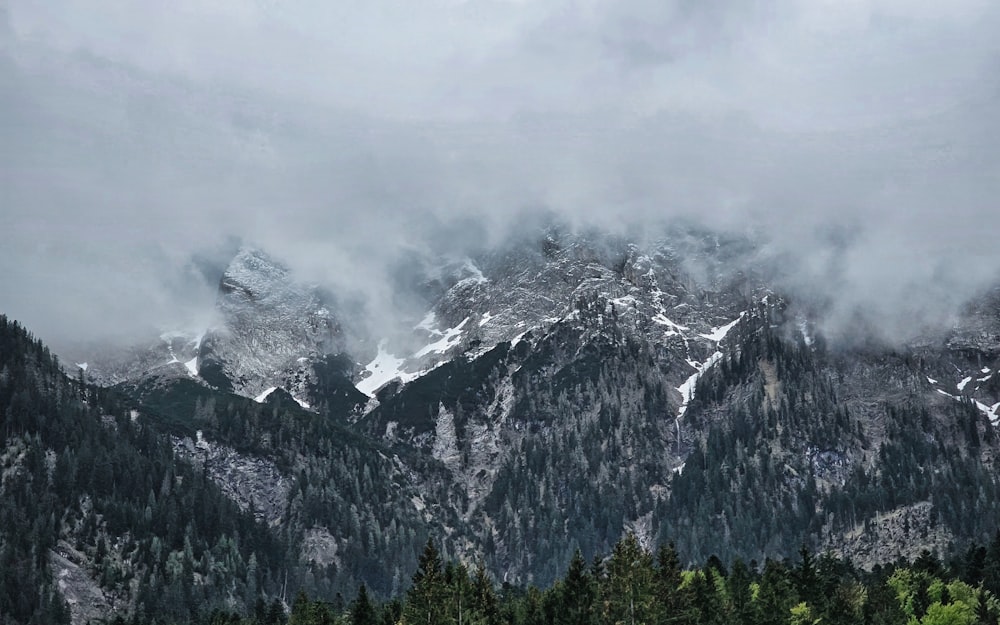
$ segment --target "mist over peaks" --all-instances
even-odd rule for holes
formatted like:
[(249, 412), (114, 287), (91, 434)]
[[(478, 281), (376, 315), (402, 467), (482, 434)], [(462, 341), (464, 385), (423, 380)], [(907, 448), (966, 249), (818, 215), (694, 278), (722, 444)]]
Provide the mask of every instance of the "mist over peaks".
[(219, 272), (194, 259), (214, 254), (231, 235), (281, 258), (300, 279), (363, 298), (376, 328), (390, 323), (406, 297), (388, 277), (407, 255), (464, 257), (539, 230), (551, 216), (578, 231), (593, 228), (642, 240), (676, 219), (751, 238), (774, 269), (776, 284), (823, 310), (830, 334), (851, 334), (859, 314), (884, 340), (901, 340), (925, 327), (947, 325), (965, 302), (998, 280), (996, 197), (1000, 197), (998, 75), (1000, 8), (974, 0), (937, 5), (879, 0), (833, 5), (791, 0), (736, 7), (715, 3), (594, 2), (581, 7), (564, 1), (427, 3), (416, 8), (381, 2), (342, 6), (239, 2), (166, 8), (13, 2), (0, 14), (0, 133), (2, 308), (56, 344), (86, 336), (124, 341), (153, 327), (209, 326)]

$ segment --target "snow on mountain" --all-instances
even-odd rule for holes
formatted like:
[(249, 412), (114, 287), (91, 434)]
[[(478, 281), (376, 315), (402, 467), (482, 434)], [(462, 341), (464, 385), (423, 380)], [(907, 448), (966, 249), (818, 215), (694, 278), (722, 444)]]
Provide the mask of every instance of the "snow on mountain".
[[(428, 255), (409, 263), (393, 287), (408, 298), (397, 328), (380, 328), (377, 342), (360, 332), (366, 317), (316, 286), (299, 283), (289, 269), (260, 250), (242, 248), (221, 277), (218, 298), (219, 323), (203, 335), (165, 332), (136, 371), (165, 371), (236, 391), (261, 403), (275, 402), (285, 389), (302, 407), (347, 422), (362, 436), (415, 451), (392, 458), (418, 491), (420, 512), (439, 516), (468, 535), (500, 546), (493, 564), (524, 573), (531, 565), (507, 561), (513, 552), (534, 552), (505, 513), (538, 515), (544, 506), (518, 510), (517, 502), (546, 501), (553, 518), (544, 531), (560, 532), (577, 517), (596, 518), (598, 509), (585, 514), (559, 512), (594, 500), (603, 512), (621, 489), (632, 488), (607, 522), (637, 521), (620, 515), (666, 514), (673, 487), (707, 470), (706, 462), (684, 464), (715, 427), (726, 436), (734, 415), (756, 400), (755, 440), (724, 460), (762, 466), (752, 455), (765, 448), (774, 455), (775, 479), (793, 497), (812, 466), (823, 488), (843, 486), (853, 468), (873, 469), (886, 430), (883, 406), (900, 398), (940, 409), (935, 413), (971, 415), (974, 427), (1000, 424), (998, 305), (978, 304), (948, 334), (927, 339), (906, 362), (873, 348), (875, 355), (831, 355), (815, 315), (786, 307), (746, 240), (678, 229), (637, 243), (618, 236), (550, 230), (460, 258)], [(434, 498), (434, 489), (443, 484), (448, 495)], [(798, 430), (807, 419), (813, 429), (800, 436)], [(820, 459), (794, 465), (809, 453)], [(760, 425), (771, 419), (782, 420), (780, 427)], [(77, 360), (95, 371), (95, 359)], [(592, 484), (600, 490), (580, 498)]]
[(725, 338), (732, 328), (736, 326), (745, 315), (745, 313), (741, 313), (739, 318), (725, 325), (714, 328), (709, 334), (700, 334), (701, 337), (708, 339), (717, 343), (721, 341)]
[(169, 330), (152, 336), (146, 340), (127, 347), (103, 345), (86, 345), (61, 354), (67, 362), (73, 362), (75, 367), (85, 373), (88, 380), (99, 384), (110, 385), (151, 375), (184, 376), (196, 376), (201, 333), (196, 331)]
[(378, 346), (378, 352), (374, 359), (366, 365), (364, 372), (360, 375), (365, 376), (355, 385), (361, 392), (369, 396), (374, 395), (375, 391), (394, 379), (398, 379), (404, 382), (410, 381), (415, 375), (406, 372), (403, 366), (407, 359), (397, 357), (387, 351), (386, 342), (382, 340)]
[[(469, 327), (463, 339), (427, 348), (423, 355), (433, 352), (451, 353), (457, 347), (472, 346), (473, 353), (479, 353), (503, 341), (510, 341), (527, 330), (546, 327), (572, 313), (578, 301), (599, 296), (611, 304), (610, 315), (618, 315), (643, 334), (663, 340), (688, 332), (690, 339), (704, 339), (717, 343), (735, 324), (734, 318), (744, 309), (748, 300), (728, 292), (730, 285), (745, 284), (762, 296), (765, 292), (752, 276), (753, 263), (747, 262), (743, 274), (726, 273), (710, 256), (728, 252), (729, 244), (702, 245), (692, 257), (685, 256), (695, 244), (687, 238), (669, 235), (644, 246), (606, 235), (566, 233), (553, 228), (542, 237), (519, 239), (478, 256), (473, 260), (483, 279), (457, 279), (441, 296), (429, 302), (434, 315), (427, 318), (456, 329), (466, 318), (479, 319), (478, 326)], [(696, 295), (707, 287), (714, 297), (705, 300)], [(698, 279), (691, 277), (691, 267), (698, 267)]]
[(254, 399), (257, 403), (264, 403), (269, 395), (277, 389), (277, 387), (273, 386), (266, 389), (256, 396)]
[(443, 354), (457, 345), (463, 333), (463, 327), (469, 322), (469, 317), (465, 317), (457, 326), (441, 331), (435, 331), (440, 336), (437, 340), (423, 347), (414, 354), (414, 358), (420, 358), (429, 354)]

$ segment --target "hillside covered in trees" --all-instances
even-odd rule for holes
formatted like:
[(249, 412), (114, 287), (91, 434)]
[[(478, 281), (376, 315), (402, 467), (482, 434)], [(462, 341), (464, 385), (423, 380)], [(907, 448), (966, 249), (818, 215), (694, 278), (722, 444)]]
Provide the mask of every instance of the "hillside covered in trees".
[(481, 566), (471, 570), (461, 562), (443, 561), (432, 541), (426, 545), (405, 597), (379, 604), (362, 584), (351, 603), (315, 601), (300, 592), (286, 615), (277, 604), (258, 602), (253, 612), (245, 615), (219, 610), (201, 616), (199, 622), (209, 625), (759, 625), (996, 625), (1000, 609), (1000, 533), (988, 547), (974, 546), (947, 564), (926, 552), (912, 562), (901, 562), (869, 572), (858, 571), (850, 562), (828, 554), (818, 556), (803, 548), (796, 559), (745, 562), (738, 559), (727, 565), (713, 555), (701, 567), (685, 568), (672, 542), (652, 552), (642, 547), (634, 534), (629, 533), (616, 544), (612, 552), (588, 562), (577, 551), (564, 574), (546, 589), (495, 584)]
[(4, 446), (0, 454), (0, 621), (7, 623), (69, 623), (71, 614), (57, 575), (86, 567), (85, 578), (93, 577), (104, 590), (100, 605), (85, 605), (94, 601), (83, 598), (79, 609), (96, 614), (120, 610), (142, 617), (148, 614), (183, 623), (198, 610), (214, 605), (250, 605), (260, 594), (278, 592), (286, 549), (282, 540), (220, 492), (218, 487), (188, 463), (178, 462), (165, 435), (136, 421), (118, 393), (67, 378), (55, 356), (16, 323), (0, 315), (0, 401)]

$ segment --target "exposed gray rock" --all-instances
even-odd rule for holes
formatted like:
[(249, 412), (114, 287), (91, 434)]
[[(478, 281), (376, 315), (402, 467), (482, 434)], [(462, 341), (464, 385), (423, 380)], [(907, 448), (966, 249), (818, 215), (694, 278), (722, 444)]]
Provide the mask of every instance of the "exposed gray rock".
[(219, 485), (223, 492), (244, 510), (252, 509), (256, 518), (270, 525), (278, 525), (283, 518), (292, 483), (291, 479), (282, 474), (272, 462), (262, 458), (244, 455), (229, 447), (205, 440), (199, 431), (197, 441), (190, 438), (173, 438), (174, 451), (178, 456), (206, 469), (210, 478)]
[(337, 539), (325, 528), (312, 528), (305, 531), (301, 548), (301, 560), (323, 567), (331, 565), (339, 565), (340, 561), (337, 555), (338, 550)]
[(72, 625), (81, 625), (96, 619), (106, 618), (114, 608), (113, 601), (107, 597), (95, 579), (91, 577), (87, 568), (89, 561), (85, 555), (77, 551), (64, 541), (60, 541), (54, 550), (49, 551), (49, 558), (53, 576), (63, 597), (69, 605)]
[(317, 287), (296, 282), (289, 269), (260, 250), (243, 247), (226, 270), (220, 282), (217, 309), (220, 316), (220, 326), (209, 332), (203, 342), (200, 357), (203, 361), (217, 363), (238, 393), (254, 398), (269, 387), (281, 386), (288, 373), (302, 367), (303, 360), (345, 351), (357, 342), (355, 334), (345, 326), (335, 313), (336, 303), (333, 297)]
[[(529, 331), (543, 329), (571, 317), (581, 301), (598, 299), (607, 303), (605, 314), (632, 332), (675, 352), (681, 360), (700, 364), (718, 348), (718, 330), (737, 319), (752, 302), (768, 294), (761, 276), (754, 272), (757, 263), (746, 240), (703, 239), (680, 227), (643, 246), (615, 237), (569, 233), (553, 229), (538, 239), (518, 240), (507, 246), (458, 263), (452, 260), (424, 261), (424, 282), (435, 285), (427, 302), (429, 313), (415, 328), (411, 341), (386, 346), (400, 379), (406, 382), (458, 355), (478, 356), (503, 341), (517, 341)], [(360, 380), (385, 367), (386, 360), (382, 354), (360, 372)], [(363, 386), (367, 393), (378, 389), (371, 383)], [(394, 378), (382, 375), (378, 378), (387, 382)]]
[(75, 376), (81, 372), (87, 381), (107, 386), (143, 378), (152, 375), (169, 375), (191, 377), (197, 376), (199, 354), (203, 332), (185, 331), (166, 331), (126, 347), (107, 345), (85, 345), (67, 348), (60, 354), (70, 375)]
[(846, 533), (829, 538), (826, 546), (836, 555), (849, 558), (857, 566), (869, 570), (880, 564), (884, 565), (902, 558), (912, 561), (925, 549), (939, 556), (947, 554), (954, 543), (954, 536), (948, 529), (932, 522), (932, 505), (929, 501), (908, 505), (880, 515)]

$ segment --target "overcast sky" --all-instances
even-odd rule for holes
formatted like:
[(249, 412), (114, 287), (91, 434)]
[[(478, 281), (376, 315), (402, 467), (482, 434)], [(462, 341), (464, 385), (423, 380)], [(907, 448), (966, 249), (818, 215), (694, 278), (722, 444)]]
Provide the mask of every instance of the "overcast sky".
[(192, 287), (187, 260), (233, 235), (257, 242), (312, 278), (336, 284), (376, 283), (383, 260), (427, 225), (483, 216), (497, 229), (524, 207), (546, 207), (580, 224), (697, 216), (714, 226), (765, 232), (775, 249), (797, 254), (793, 286), (838, 295), (842, 315), (862, 307), (893, 332), (917, 318), (945, 322), (963, 298), (999, 278), (1000, 258), (1000, 4), (993, 0), (507, 0), (219, 1), (9, 0), (0, 7), (0, 310), (23, 321), (48, 341), (83, 335), (134, 334), (141, 326), (201, 323), (212, 292)]

